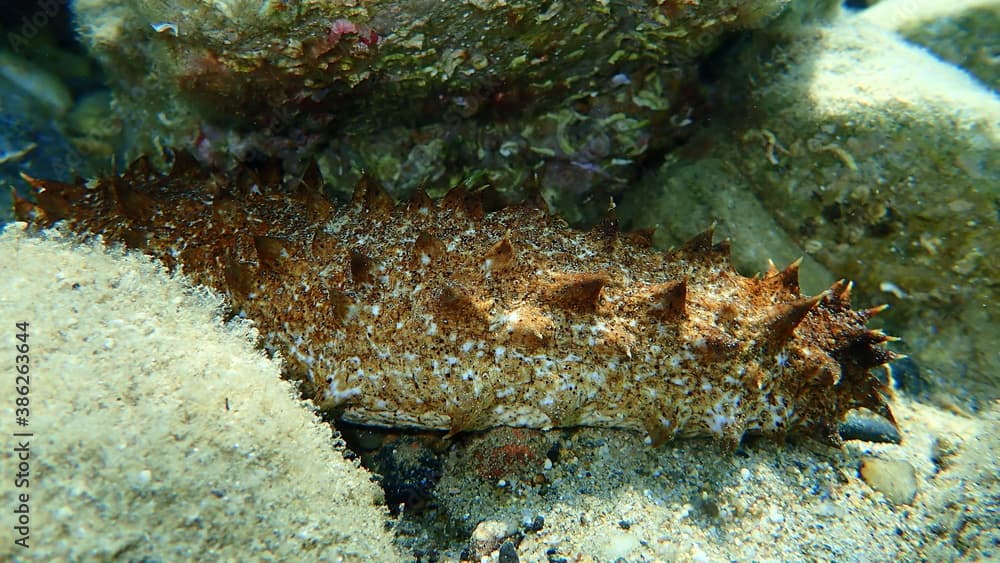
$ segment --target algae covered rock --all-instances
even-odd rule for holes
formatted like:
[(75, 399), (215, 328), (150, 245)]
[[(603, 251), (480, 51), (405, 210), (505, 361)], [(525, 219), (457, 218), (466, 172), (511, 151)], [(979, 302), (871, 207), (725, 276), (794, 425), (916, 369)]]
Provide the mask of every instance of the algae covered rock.
[(890, 327), (904, 338), (921, 359), (947, 378), (985, 382), (994, 394), (1000, 362), (996, 352), (1000, 337), (994, 304), (999, 294), (1000, 266), (990, 258), (1000, 249), (1000, 99), (962, 72), (917, 48), (898, 42), (892, 34), (855, 22), (808, 31), (775, 49), (753, 74), (760, 86), (751, 94), (756, 128), (744, 131), (742, 167), (760, 199), (774, 211), (777, 219), (807, 251), (832, 270), (856, 280), (864, 293), (896, 305)]
[(898, 32), (909, 41), (926, 48), (944, 60), (968, 71), (994, 90), (1000, 89), (1000, 14), (1000, 0), (965, 0), (946, 2), (930, 0), (887, 0), (858, 14), (857, 19)]
[(337, 126), (351, 120), (360, 107), (378, 107), (382, 114), (420, 116), (420, 105), (441, 96), (472, 95), (484, 88), (497, 95), (516, 96), (518, 87), (531, 90), (523, 95), (563, 97), (564, 91), (581, 88), (560, 82), (584, 80), (598, 71), (647, 64), (681, 64), (707, 52), (724, 32), (757, 25), (782, 7), (787, 0), (744, 2), (721, 0), (706, 3), (644, 2), (556, 2), (479, 0), (460, 2), (334, 1), (268, 2), (253, 4), (237, 0), (146, 2), (78, 0), (74, 5), (83, 39), (112, 72), (123, 103), (161, 119), (160, 131), (173, 129), (175, 120), (191, 118), (183, 110), (199, 112), (209, 122), (259, 128), (268, 124), (307, 127), (307, 121), (328, 114)]
[[(27, 427), (30, 453), (29, 486), (15, 485), (13, 474), (0, 485), (0, 496), (7, 507), (15, 507), (18, 494), (30, 493), (30, 550), (23, 550), (7, 540), (0, 549), (0, 557), (45, 560), (214, 560), (255, 559), (398, 560), (385, 525), (381, 494), (365, 472), (346, 460), (330, 440), (330, 432), (295, 398), (289, 385), (279, 379), (278, 365), (253, 348), (254, 331), (241, 322), (221, 323), (218, 317), (221, 298), (165, 275), (163, 267), (138, 256), (78, 243), (53, 232), (31, 237), (16, 223), (0, 235), (0, 311), (7, 326), (6, 343), (14, 350), (14, 322), (27, 322), (30, 363), (30, 415)], [(13, 393), (0, 409), (6, 420), (15, 420)], [(4, 468), (16, 466), (16, 453), (7, 447), (2, 455)]]
[(713, 128), (693, 143), (712, 143), (706, 154), (693, 158), (685, 155), (685, 151), (667, 157), (666, 161), (655, 174), (651, 174), (624, 196), (618, 208), (622, 217), (627, 217), (631, 228), (639, 229), (655, 227), (654, 242), (663, 249), (678, 246), (713, 222), (718, 222), (717, 237), (732, 240), (733, 263), (739, 270), (748, 274), (766, 271), (769, 259), (782, 267), (800, 258), (800, 286), (807, 292), (818, 292), (830, 286), (836, 279), (824, 266), (808, 255), (775, 219), (773, 212), (757, 198), (737, 164), (739, 156), (735, 143), (725, 141), (733, 133)]
[(192, 148), (207, 162), (275, 155), (293, 164), (315, 154), (334, 189), (348, 191), (363, 170), (375, 173), (391, 193), (404, 195), (422, 184), (455, 184), (467, 178), (482, 178), (501, 191), (518, 191), (528, 176), (539, 176), (546, 195), (575, 219), (593, 219), (570, 205), (593, 193), (600, 207), (642, 170), (643, 162), (673, 148), (699, 118), (704, 101), (697, 85), (699, 63), (731, 34), (765, 25), (788, 4), (788, 0), (686, 2), (633, 0), (576, 2), (530, 0), (267, 2), (252, 5), (237, 0), (146, 2), (77, 0), (74, 4), (81, 37), (111, 75), (117, 105), (131, 132), (128, 147), (132, 157), (160, 146)]

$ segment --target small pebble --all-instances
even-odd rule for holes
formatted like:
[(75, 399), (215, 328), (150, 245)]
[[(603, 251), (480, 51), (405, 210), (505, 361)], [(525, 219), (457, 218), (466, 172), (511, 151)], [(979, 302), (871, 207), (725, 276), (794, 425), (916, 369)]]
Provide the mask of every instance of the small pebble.
[(950, 458), (956, 455), (958, 448), (952, 441), (944, 437), (935, 437), (932, 442), (931, 447), (931, 460), (934, 464), (937, 470), (946, 470), (951, 463)]
[(519, 559), (515, 545), (510, 541), (505, 541), (500, 547), (498, 555), (498, 559), (499, 563), (518, 563)]
[(488, 555), (497, 550), (506, 538), (510, 536), (510, 532), (506, 524), (498, 521), (487, 520), (479, 523), (473, 532), (471, 538), (471, 551), (474, 556), (478, 558)]
[(640, 540), (631, 534), (618, 532), (609, 534), (603, 538), (603, 545), (598, 547), (601, 556), (601, 560), (609, 561), (613, 561), (619, 558), (623, 558), (628, 559), (629, 554), (640, 545)]
[(135, 480), (135, 483), (138, 487), (143, 488), (149, 484), (151, 480), (151, 473), (148, 469), (137, 472)]
[(913, 504), (917, 490), (917, 482), (915, 469), (908, 462), (900, 460), (887, 460), (871, 457), (862, 458), (860, 469), (860, 476), (875, 490), (880, 492), (894, 504)]
[(839, 517), (842, 511), (834, 504), (830, 502), (824, 502), (817, 506), (815, 510), (815, 515), (825, 518), (830, 518)]
[(775, 507), (771, 507), (768, 514), (768, 518), (772, 523), (779, 524), (784, 522), (785, 518), (783, 514)]
[(543, 515), (537, 515), (530, 522), (525, 525), (525, 530), (531, 532), (537, 532), (542, 530), (544, 526), (545, 521)]
[(870, 442), (900, 444), (901, 436), (897, 428), (885, 418), (866, 411), (859, 411), (855, 410), (848, 413), (845, 420), (838, 425), (838, 432), (843, 440), (861, 440)]

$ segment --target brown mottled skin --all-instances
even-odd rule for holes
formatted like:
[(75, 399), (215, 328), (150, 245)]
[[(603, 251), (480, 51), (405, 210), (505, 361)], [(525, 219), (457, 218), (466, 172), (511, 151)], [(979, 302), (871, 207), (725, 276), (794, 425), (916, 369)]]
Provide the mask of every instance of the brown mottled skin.
[(734, 445), (747, 433), (781, 436), (794, 431), (839, 444), (835, 426), (853, 408), (866, 407), (892, 420), (880, 382), (868, 371), (895, 358), (880, 345), (890, 338), (864, 326), (880, 308), (856, 312), (849, 307), (850, 284), (841, 281), (814, 298), (799, 294), (797, 264), (756, 277), (743, 277), (729, 266), (727, 243), (713, 244), (710, 231), (670, 254), (650, 250), (648, 233), (619, 234), (613, 215), (589, 233), (572, 230), (538, 206), (516, 206), (486, 213), (478, 196), (457, 188), (436, 203), (420, 191), (408, 203), (394, 203), (370, 180), (363, 181), (350, 204), (339, 210), (324, 197), (315, 169), (298, 181), (284, 182), (277, 167), (242, 168), (231, 177), (208, 174), (180, 156), (171, 173), (161, 176), (140, 159), (121, 176), (75, 185), (28, 179), (36, 191), (35, 204), (19, 198), (15, 204), (18, 217), (44, 226), (65, 218), (72, 229), (138, 248), (229, 296), (233, 310), (257, 323), (267, 349), (283, 355), (289, 377), (302, 380), (308, 395), (346, 420), (368, 424), (462, 431), (501, 425), (540, 427), (595, 425), (638, 429), (656, 443), (678, 436), (714, 436)]

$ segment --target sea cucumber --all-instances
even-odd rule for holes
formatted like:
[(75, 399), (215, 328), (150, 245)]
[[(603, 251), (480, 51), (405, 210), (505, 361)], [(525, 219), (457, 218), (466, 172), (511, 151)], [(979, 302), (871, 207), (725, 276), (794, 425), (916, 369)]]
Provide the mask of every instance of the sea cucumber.
[(842, 280), (815, 297), (802, 296), (798, 286), (797, 263), (748, 278), (731, 267), (728, 242), (714, 243), (710, 230), (669, 253), (651, 249), (649, 232), (620, 233), (613, 213), (590, 232), (572, 230), (540, 204), (520, 204), (486, 212), (480, 195), (459, 186), (436, 202), (420, 190), (407, 202), (394, 202), (370, 177), (361, 180), (350, 203), (339, 208), (324, 195), (320, 175), (313, 165), (301, 179), (283, 179), (279, 166), (242, 167), (231, 175), (206, 173), (181, 154), (168, 174), (159, 174), (142, 158), (120, 176), (70, 184), (26, 178), (35, 191), (34, 203), (18, 198), (14, 204), (17, 217), (44, 227), (64, 219), (72, 229), (137, 248), (228, 296), (233, 312), (255, 321), (267, 350), (283, 355), (288, 377), (301, 380), (304, 392), (344, 420), (372, 425), (447, 430), (450, 434), (502, 425), (545, 428), (587, 425), (637, 429), (654, 445), (675, 437), (714, 436), (735, 447), (746, 433), (780, 437), (794, 432), (839, 445), (836, 425), (850, 409), (865, 407), (893, 421), (882, 382), (869, 371), (896, 358), (882, 344), (892, 338), (865, 325), (882, 308), (851, 310), (851, 284)]

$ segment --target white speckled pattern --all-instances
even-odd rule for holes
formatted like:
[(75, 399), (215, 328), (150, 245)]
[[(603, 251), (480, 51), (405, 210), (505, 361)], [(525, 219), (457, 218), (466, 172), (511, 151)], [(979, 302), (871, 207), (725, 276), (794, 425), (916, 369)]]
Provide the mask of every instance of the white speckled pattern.
[(879, 345), (889, 338), (864, 326), (877, 310), (854, 311), (849, 308), (850, 285), (841, 282), (814, 299), (799, 295), (796, 264), (752, 279), (736, 273), (729, 264), (727, 243), (713, 244), (709, 231), (671, 254), (650, 250), (647, 236), (618, 234), (613, 217), (591, 232), (574, 231), (541, 209), (521, 205), (486, 214), (476, 196), (458, 188), (436, 203), (419, 193), (407, 204), (395, 204), (369, 180), (362, 181), (350, 206), (337, 210), (310, 187), (247, 189), (237, 182), (208, 189), (197, 171), (178, 169), (163, 180), (139, 163), (114, 184), (100, 181), (90, 188), (36, 181), (36, 188), (46, 188), (37, 208), (23, 201), (20, 214), (44, 223), (62, 202), (73, 207), (74, 227), (142, 248), (174, 266), (178, 261), (195, 280), (228, 292), (234, 309), (258, 323), (266, 347), (285, 356), (289, 377), (300, 378), (321, 406), (357, 423), (462, 431), (500, 425), (542, 427), (593, 425), (633, 428), (645, 432), (653, 443), (679, 436), (710, 435), (736, 445), (745, 432), (780, 435), (801, 430), (836, 442), (833, 427), (849, 409), (864, 405), (891, 418), (878, 381), (868, 370), (893, 358)]

